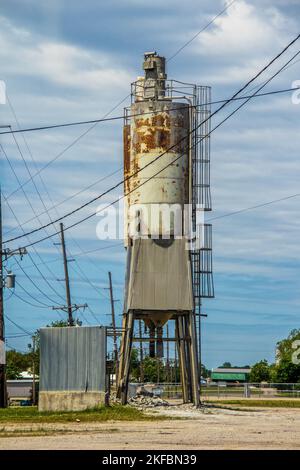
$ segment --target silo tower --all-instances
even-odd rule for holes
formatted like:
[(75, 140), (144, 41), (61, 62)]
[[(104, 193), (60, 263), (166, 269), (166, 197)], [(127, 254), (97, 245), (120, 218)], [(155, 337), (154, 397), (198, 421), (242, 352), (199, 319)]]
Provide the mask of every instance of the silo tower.
[(154, 52), (146, 52), (143, 61), (144, 76), (137, 78), (131, 88), (132, 105), (125, 110), (124, 143), (125, 244), (127, 251), (127, 261), (122, 336), (118, 377), (118, 395), (126, 404), (130, 365), (130, 358), (134, 335), (134, 320), (143, 320), (148, 337), (137, 338), (141, 341), (149, 340), (149, 355), (163, 356), (164, 325), (171, 320), (175, 323), (173, 339), (177, 345), (184, 402), (199, 403), (200, 317), (201, 297), (213, 297), (213, 287), (211, 253), (211, 226), (204, 223), (204, 212), (211, 209), (209, 161), (210, 163), (210, 88), (167, 79), (165, 68), (165, 59)]

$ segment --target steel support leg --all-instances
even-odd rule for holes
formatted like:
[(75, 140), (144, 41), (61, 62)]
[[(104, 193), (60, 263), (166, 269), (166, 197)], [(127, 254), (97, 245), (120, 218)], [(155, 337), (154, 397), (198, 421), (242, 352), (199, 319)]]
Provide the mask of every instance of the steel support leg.
[(127, 323), (125, 340), (124, 344), (124, 348), (123, 371), (122, 376), (120, 376), (120, 386), (121, 404), (127, 404), (128, 387), (130, 367), (130, 363), (132, 346), (133, 331), (134, 321), (134, 315), (131, 311), (127, 315)]
[(197, 342), (195, 321), (195, 317), (193, 313), (194, 312), (190, 312), (187, 318), (188, 332), (190, 339), (189, 343), (190, 357), (191, 384), (192, 392), (192, 400), (195, 406), (199, 406), (200, 402), (199, 389), (199, 373), (197, 355)]
[(127, 326), (127, 314), (123, 313), (122, 326), (122, 335), (120, 347), (119, 362), (118, 375), (116, 379), (117, 387), (117, 398), (121, 398), (121, 382), (123, 378), (124, 368), (124, 347), (126, 338)]
[(182, 317), (177, 317), (175, 320), (176, 329), (176, 333), (178, 352), (180, 372), (182, 386), (183, 400), (184, 403), (188, 403), (189, 399), (188, 386), (188, 380), (187, 369), (185, 349), (184, 338), (184, 333), (183, 326)]

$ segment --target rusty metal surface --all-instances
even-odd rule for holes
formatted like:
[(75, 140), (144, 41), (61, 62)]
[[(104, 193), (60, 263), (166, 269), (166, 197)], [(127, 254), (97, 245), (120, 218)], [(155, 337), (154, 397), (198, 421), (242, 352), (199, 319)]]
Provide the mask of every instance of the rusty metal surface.
[[(188, 136), (189, 126), (189, 110), (188, 105), (166, 101), (157, 101), (153, 102), (145, 101), (132, 104), (131, 109), (131, 115), (136, 116), (131, 119), (131, 125), (124, 128), (124, 178), (131, 177), (125, 181), (124, 188), (128, 207), (143, 204), (179, 204), (183, 207), (189, 200), (189, 158), (188, 154), (189, 142)], [(160, 228), (156, 227), (155, 234), (160, 234)], [(128, 222), (126, 214), (125, 220)]]

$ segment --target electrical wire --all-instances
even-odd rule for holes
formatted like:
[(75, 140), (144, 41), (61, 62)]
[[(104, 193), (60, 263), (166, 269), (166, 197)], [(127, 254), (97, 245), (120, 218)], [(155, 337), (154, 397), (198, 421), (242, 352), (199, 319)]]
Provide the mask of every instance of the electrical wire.
[[(31, 254), (27, 253), (33, 265), (37, 270), (40, 275), (48, 286), (54, 293), (62, 298), (62, 297), (54, 287), (50, 284), (48, 280), (43, 274), (35, 262)], [(18, 224), (18, 219), (13, 209), (3, 193), (2, 194), (2, 195), (8, 206), (13, 215), (17, 222)], [(40, 260), (43, 265), (46, 266), (45, 262), (39, 254), (35, 248), (34, 251)], [(50, 299), (48, 295), (44, 293), (44, 296), (48, 298), (48, 300), (49, 300), (55, 304), (57, 304), (57, 302)], [(15, 258), (15, 262), (22, 270), (24, 272), (24, 268), (21, 268), (20, 263)], [(51, 270), (49, 272), (53, 275), (54, 275)], [(41, 292), (40, 288), (37, 289)], [(23, 232), (25, 231), (21, 228)], [(27, 237), (29, 241), (31, 240)]]
[[(13, 133), (13, 139), (16, 145), (22, 160), (27, 172), (31, 177), (31, 172), (22, 151), (16, 138)], [(33, 179), (33, 184), (39, 198), (44, 208), (47, 213), (50, 222), (52, 222), (51, 218), (44, 201), (39, 190), (35, 181)], [(54, 291), (57, 296), (62, 298), (61, 294), (54, 288), (50, 284), (40, 271), (39, 272), (42, 277), (50, 288)], [(19, 124), (17, 117), (11, 102), (9, 98), (8, 99), (9, 105), (17, 124)], [(33, 212), (35, 216), (37, 215), (24, 189), (22, 191)], [(28, 145), (24, 136), (22, 135), (25, 144), (32, 160), (35, 165), (35, 161)], [(10, 166), (18, 183), (20, 181), (11, 163)], [(51, 275), (55, 275), (46, 263), (45, 263), (46, 268)], [(10, 206), (10, 210), (11, 210), (18, 224), (19, 224), (19, 221), (11, 207)], [(40, 260), (42, 261), (41, 255), (38, 255)], [(37, 219), (41, 224), (41, 222), (38, 216)], [(44, 180), (40, 177), (42, 184)], [(46, 234), (49, 234), (47, 230), (45, 229)], [(7, 155), (5, 153), (6, 159), (8, 159)], [(3, 151), (4, 151), (3, 147), (1, 146)]]
[(76, 265), (80, 273), (72, 266), (72, 269), (84, 280), (96, 291), (98, 295), (100, 294), (106, 300), (110, 300), (101, 292), (100, 288), (98, 289), (89, 279), (86, 275), (81, 267), (77, 261), (76, 259), (75, 261)]
[(225, 8), (212, 18), (212, 20), (208, 23), (201, 29), (189, 40), (175, 52), (172, 56), (168, 58), (168, 62), (172, 60), (175, 57), (185, 48), (190, 44), (203, 32), (212, 24), (214, 23), (216, 19), (223, 15), (235, 2), (237, 0), (233, 0), (225, 6)]
[[(75, 197), (101, 182), (113, 176), (122, 170), (122, 167), (109, 174), (102, 177), (86, 187), (79, 191), (68, 197), (56, 204), (54, 204), (46, 210), (41, 212), (36, 216), (32, 217), (21, 223), (20, 222), (20, 227), (23, 227), (30, 222), (37, 219), (43, 215), (47, 212), (49, 212), (54, 209), (69, 201)], [(287, 89), (279, 90), (253, 95), (252, 98), (283, 93), (298, 90), (300, 89), (300, 86), (295, 88), (291, 88)], [(250, 97), (252, 95), (247, 95), (235, 98), (235, 99), (231, 101), (244, 100)], [(7, 231), (3, 235), (5, 236), (14, 231), (19, 227), (14, 227)], [(223, 103), (228, 100), (219, 100), (206, 104), (218, 104)], [(261, 85), (257, 85), (254, 89), (259, 87)], [(289, 65), (294, 65), (293, 63)]]
[[(122, 170), (122, 166), (116, 170), (98, 179), (93, 183), (84, 188), (68, 197), (61, 201), (55, 204), (48, 208), (49, 213), (52, 210), (56, 209), (60, 206), (86, 191), (90, 189), (100, 183), (108, 179), (118, 173)], [(21, 223), (21, 227), (23, 227), (30, 222), (31, 222), (37, 218), (36, 216), (34, 216)], [(7, 235), (13, 231), (17, 229), (17, 227), (14, 227), (9, 230), (5, 231), (3, 234), (3, 236)], [(47, 211), (43, 211), (38, 214), (38, 217), (43, 216), (46, 212)]]
[[(41, 305), (34, 305), (31, 303), (22, 299), (20, 299), (27, 303), (28, 303), (32, 306), (40, 308), (52, 308), (52, 307), (37, 299), (30, 294), (24, 287), (24, 286), (15, 281), (16, 285), (17, 285), (29, 296), (35, 301), (39, 303)], [(21, 297), (17, 294), (15, 288), (13, 292), (13, 295), (19, 298)], [(41, 291), (42, 295), (47, 297), (47, 295), (43, 292)], [(7, 273), (9, 272), (6, 267), (5, 269)], [(35, 283), (31, 280), (31, 281), (34, 285), (36, 287)], [(26, 276), (28, 276), (26, 272), (25, 274), (25, 271), (23, 271)], [(20, 264), (19, 267), (21, 267)]]
[[(97, 248), (95, 249), (72, 254), (72, 258), (77, 257), (79, 257), (88, 254), (94, 253), (99, 251), (108, 250), (112, 248), (114, 248), (118, 246), (123, 246), (123, 242), (119, 242), (112, 245), (108, 245), (104, 247)], [(56, 258), (53, 260), (49, 260), (48, 263), (52, 263), (61, 261), (61, 258)], [(26, 265), (25, 264), (24, 269), (27, 269), (32, 266), (30, 265)], [(38, 266), (44, 263), (37, 263), (37, 267)], [(14, 266), (14, 265), (15, 264), (11, 265)]]
[[(50, 305), (45, 304), (43, 301), (39, 300), (35, 297), (29, 292), (27, 290), (22, 284), (18, 283), (18, 281), (15, 281), (17, 286), (23, 290), (26, 294), (36, 302), (40, 305), (35, 305), (26, 300), (26, 303), (34, 307), (41, 308), (53, 309), (52, 308), (52, 306)], [(20, 298), (19, 294), (15, 291), (14, 295), (19, 298)], [(23, 299), (24, 303), (25, 301), (24, 299)]]
[(6, 335), (5, 338), (6, 339), (20, 338), (25, 337), (32, 336), (28, 333), (29, 334), (25, 334), (19, 333), (21, 334), (10, 335)]
[[(97, 126), (98, 122), (95, 122), (87, 129), (76, 138), (56, 156), (40, 169), (38, 171), (32, 178), (33, 178), (39, 174), (51, 165), (55, 161), (76, 144), (80, 140), (92, 130)], [(220, 12), (204, 27), (186, 43), (175, 52), (167, 61), (167, 62), (173, 59), (176, 55), (180, 53), (182, 49), (186, 47), (189, 44), (214, 22), (217, 18), (225, 12), (236, 0), (234, 0), (229, 4)], [(126, 96), (120, 101), (108, 112), (103, 116), (103, 120), (112, 113), (116, 109), (130, 97), (130, 93)], [(22, 188), (19, 187), (11, 193), (8, 197), (10, 197)], [(28, 179), (23, 185), (24, 186), (28, 184), (32, 179)]]
[(17, 328), (28, 335), (32, 336), (33, 334), (34, 333), (30, 332), (21, 326), (13, 320), (8, 316), (5, 314), (4, 316), (6, 320), (7, 320)]
[(233, 216), (238, 214), (257, 209), (273, 204), (287, 200), (298, 197), (300, 196), (300, 192), (295, 194), (290, 195), (280, 198), (276, 199), (262, 203), (252, 206), (231, 212), (216, 216), (207, 220), (207, 222), (212, 221), (213, 221), (224, 218)]
[[(23, 183), (17, 188), (8, 195), (8, 199), (9, 198), (15, 194), (25, 186), (34, 178), (56, 161), (63, 155), (71, 148), (76, 144), (86, 135), (93, 129), (95, 128), (98, 123), (99, 122), (95, 122), (95, 123), (83, 132), (67, 146), (52, 159), (43, 166), (30, 178)], [(124, 99), (123, 99), (116, 105), (107, 113), (102, 117), (104, 118), (106, 117), (110, 114), (122, 104), (123, 104), (130, 95), (129, 93)]]
[[(0, 132), (0, 135), (23, 133), (54, 129), (84, 125), (92, 123), (102, 123), (114, 121), (119, 120), (124, 120), (124, 115), (118, 115), (120, 116), (109, 117), (111, 118), (89, 120), (85, 121), (77, 121), (65, 123), (43, 126), (27, 128), (13, 129), (8, 131), (4, 131)], [(247, 98), (249, 96), (243, 96), (241, 97), (237, 97), (233, 99), (226, 99), (217, 100), (205, 103), (205, 105), (201, 104), (195, 105), (192, 107), (197, 108), (209, 105), (213, 105), (217, 104), (226, 103), (230, 100), (231, 101), (237, 101), (242, 100)], [(255, 95), (255, 97), (259, 97), (271, 95), (278, 94), (299, 90), (300, 87), (294, 87), (290, 88), (277, 90)], [(140, 113), (128, 114), (126, 117), (129, 119), (135, 118), (140, 116), (155, 115), (161, 111), (151, 111)], [(176, 111), (182, 109), (186, 109), (186, 104), (181, 107), (171, 108), (168, 109), (169, 112)], [(38, 175), (36, 174), (32, 178)], [(10, 197), (13, 193), (8, 196)]]
[[(83, 208), (94, 202), (118, 187), (126, 181), (131, 178), (144, 169), (155, 162), (169, 151), (176, 146), (194, 132), (202, 125), (226, 106), (231, 101), (229, 99), (213, 112), (210, 117), (207, 118), (203, 121), (195, 128), (189, 131), (188, 135), (182, 138), (158, 156), (152, 161), (147, 164), (141, 169), (137, 170), (136, 172), (122, 180), (121, 182), (110, 188), (108, 190), (79, 207), (61, 217), (56, 222), (65, 218), (77, 212)], [(294, 39), (275, 57), (265, 66), (236, 93), (231, 97), (234, 98), (240, 93), (265, 71), (272, 64), (290, 47), (299, 39), (300, 35), (299, 35)], [(213, 129), (210, 133), (217, 129), (222, 124), (225, 122), (243, 106), (253, 97), (250, 96), (235, 110), (231, 113)], [(77, 222), (64, 229), (67, 230), (87, 220), (96, 215), (93, 213)], [(176, 161), (175, 159), (168, 165), (134, 189), (135, 190), (147, 182)], [(276, 76), (277, 76), (283, 68), (283, 67), (277, 72), (254, 93), (255, 95), (268, 83)], [(29, 245), (26, 245), (26, 247), (32, 246), (48, 238), (45, 237)], [(39, 231), (44, 227), (40, 227), (29, 232), (30, 235)], [(284, 67), (294, 59), (300, 52), (299, 50), (284, 66)], [(21, 238), (25, 235), (21, 235), (6, 241), (10, 242)], [(119, 199), (118, 199), (104, 208), (102, 209), (104, 210), (111, 205), (116, 203)], [(207, 137), (205, 135), (202, 140)], [(183, 154), (178, 157), (181, 158)], [(55, 232), (52, 236), (56, 235)], [(44, 225), (48, 226), (49, 224)]]
[(9, 350), (18, 352), (22, 354), (26, 354), (29, 352), (22, 350), (20, 350), (12, 346), (7, 343), (6, 344), (7, 348), (9, 348)]
[[(35, 182), (33, 182), (37, 193), (40, 200), (49, 218), (50, 222), (52, 222), (49, 212), (39, 191)], [(22, 137), (32, 161), (36, 168), (36, 163), (34, 159), (33, 155), (27, 142), (24, 135), (22, 133)], [(13, 135), (15, 142), (17, 146), (22, 159), (29, 174), (30, 177), (31, 174), (17, 141), (15, 135)], [(41, 175), (38, 176), (50, 201), (52, 202), (52, 206), (54, 203), (49, 192)], [(10, 99), (8, 98), (9, 105), (17, 125), (20, 129), (20, 125), (17, 116)], [(64, 299), (50, 284), (47, 279), (46, 281), (48, 285), (56, 294), (60, 296), (60, 298), (64, 300)], [(54, 276), (53, 271), (47, 266), (48, 271)], [(59, 253), (58, 248), (55, 244), (55, 247)], [(55, 209), (58, 216), (59, 216), (57, 209)], [(39, 273), (43, 276), (40, 270)], [(81, 249), (79, 245), (77, 246)]]

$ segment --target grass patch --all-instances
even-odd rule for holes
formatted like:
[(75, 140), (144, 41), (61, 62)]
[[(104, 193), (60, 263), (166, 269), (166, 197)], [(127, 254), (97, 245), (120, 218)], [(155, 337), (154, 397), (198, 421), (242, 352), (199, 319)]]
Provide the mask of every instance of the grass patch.
[[(10, 430), (3, 427), (0, 431), (0, 438), (23, 437), (49, 436), (53, 435), (66, 434), (72, 434), (81, 433), (82, 435), (82, 430), (75, 430), (48, 428), (44, 428), (40, 427), (35, 429), (16, 429)], [(120, 431), (116, 428), (110, 428), (112, 429), (99, 430), (101, 429), (93, 430), (93, 433), (110, 433)]]
[(300, 408), (300, 401), (286, 399), (286, 400), (275, 399), (273, 400), (251, 400), (253, 399), (238, 400), (232, 399), (234, 400), (225, 400), (211, 401), (207, 400), (206, 403), (216, 405), (220, 404), (221, 405), (237, 405), (243, 407), (262, 407), (283, 408)]
[(0, 409), (0, 423), (46, 423), (69, 422), (76, 422), (76, 420), (80, 420), (80, 422), (95, 422), (118, 421), (140, 421), (166, 419), (162, 417), (154, 416), (145, 413), (133, 407), (117, 405), (113, 405), (111, 406), (102, 406), (88, 410), (75, 412), (39, 412), (37, 407), (13, 407), (4, 409)]

